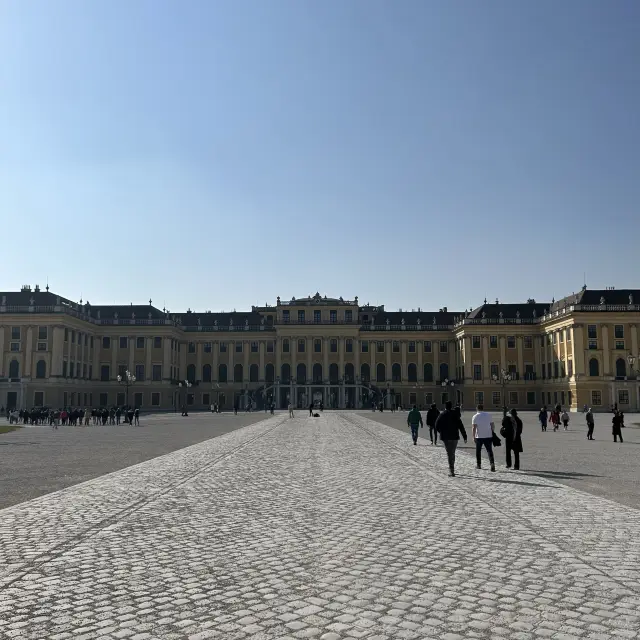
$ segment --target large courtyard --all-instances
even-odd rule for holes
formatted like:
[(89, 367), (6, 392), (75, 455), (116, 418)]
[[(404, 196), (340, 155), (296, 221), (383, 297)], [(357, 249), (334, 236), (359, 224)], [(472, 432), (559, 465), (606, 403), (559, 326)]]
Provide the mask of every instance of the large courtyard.
[(469, 444), (458, 456), (458, 478), (448, 478), (444, 448), (430, 446), (426, 427), (418, 447), (412, 446), (404, 414), (336, 412), (309, 419), (304, 412), (289, 420), (288, 414), (149, 416), (141, 427), (27, 428), (0, 437), (2, 492), (9, 507), (0, 511), (0, 637), (64, 639), (241, 638), (429, 638), (455, 640), (462, 638), (594, 638), (638, 638), (640, 626), (640, 514), (634, 461), (640, 440), (638, 427), (628, 426), (623, 445), (612, 443), (608, 416), (599, 416), (595, 442), (587, 442), (582, 417), (574, 415), (570, 431), (540, 433), (534, 414), (526, 415), (522, 472), (505, 471), (501, 449), (497, 473), (476, 470)]

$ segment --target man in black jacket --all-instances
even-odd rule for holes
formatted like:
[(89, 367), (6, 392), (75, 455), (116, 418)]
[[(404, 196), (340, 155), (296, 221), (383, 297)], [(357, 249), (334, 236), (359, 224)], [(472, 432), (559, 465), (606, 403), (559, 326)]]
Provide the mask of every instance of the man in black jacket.
[(445, 409), (436, 420), (435, 427), (443, 442), (447, 453), (450, 470), (449, 477), (455, 477), (455, 454), (459, 439), (461, 433), (465, 443), (467, 442), (467, 435), (463, 425), (459, 411), (452, 411), (452, 401), (447, 401), (445, 405)]
[(426, 415), (426, 423), (429, 428), (429, 433), (432, 445), (437, 445), (437, 431), (435, 427), (436, 421), (440, 414), (435, 403), (430, 405), (430, 407)]

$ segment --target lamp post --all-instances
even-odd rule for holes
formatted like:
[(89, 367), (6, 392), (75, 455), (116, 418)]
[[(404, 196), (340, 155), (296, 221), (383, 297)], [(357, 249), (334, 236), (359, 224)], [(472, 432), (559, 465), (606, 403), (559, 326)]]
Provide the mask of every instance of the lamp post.
[[(186, 409), (186, 396), (188, 393), (188, 389), (192, 387), (192, 383), (185, 379), (184, 383), (179, 381), (178, 385), (180, 389), (185, 388), (185, 397), (183, 403), (182, 402), (183, 406), (182, 414), (183, 416), (188, 415), (188, 413)], [(181, 396), (182, 398), (182, 392), (180, 392)]]
[(129, 407), (129, 387), (136, 382), (136, 377), (128, 369), (124, 372), (124, 376), (121, 375), (117, 375), (117, 379), (118, 383), (125, 386), (126, 390), (126, 406)]
[(503, 415), (506, 415), (507, 407), (505, 391), (507, 383), (511, 381), (512, 377), (510, 373), (504, 369), (501, 369), (500, 376), (495, 374), (491, 376), (494, 382), (500, 382), (502, 391), (503, 407)]
[[(455, 382), (451, 381), (447, 378), (441, 382), (442, 389), (446, 389), (450, 386), (452, 389), (452, 396), (453, 394), (453, 387), (455, 386)], [(448, 398), (448, 390), (444, 392), (447, 393), (447, 400)]]

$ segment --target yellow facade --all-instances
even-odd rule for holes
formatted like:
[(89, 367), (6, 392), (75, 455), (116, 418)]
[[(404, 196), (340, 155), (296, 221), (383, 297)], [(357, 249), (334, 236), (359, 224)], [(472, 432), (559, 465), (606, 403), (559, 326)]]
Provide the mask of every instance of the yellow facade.
[[(640, 409), (639, 383), (634, 373), (638, 365), (638, 331), (640, 291), (586, 290), (552, 303), (484, 304), (473, 310), (452, 313), (447, 310), (394, 312), (357, 302), (316, 296), (252, 308), (251, 312), (169, 314), (150, 305), (100, 307), (69, 301), (55, 294), (25, 287), (19, 292), (0, 293), (0, 406), (36, 407), (136, 405), (145, 410), (174, 410), (185, 402), (191, 409), (204, 409), (217, 402), (225, 409), (251, 404), (258, 408), (271, 401), (283, 408), (290, 400), (297, 406), (307, 406), (312, 399), (329, 407), (363, 408), (381, 400), (387, 405), (440, 405), (448, 398), (469, 408), (481, 401), (489, 409), (506, 406), (533, 410), (556, 403), (577, 411), (587, 404), (596, 410), (608, 410), (614, 403), (627, 412)], [(115, 378), (128, 370), (138, 378), (128, 389)]]

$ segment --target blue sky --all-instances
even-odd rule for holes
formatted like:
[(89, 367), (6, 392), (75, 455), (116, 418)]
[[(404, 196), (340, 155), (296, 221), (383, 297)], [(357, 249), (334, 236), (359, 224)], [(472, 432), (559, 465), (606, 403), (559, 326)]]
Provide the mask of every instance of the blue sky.
[(33, 3), (5, 0), (0, 5), (0, 208), (3, 234), (0, 290), (47, 281), (59, 294), (96, 303), (153, 301), (172, 310), (228, 310), (316, 292), (401, 308), (456, 309), (479, 305), (484, 297), (509, 301), (556, 298), (580, 289), (585, 271), (589, 287), (640, 287), (640, 3), (634, 0), (437, 1), (325, 0), (189, 0), (61, 0)]

